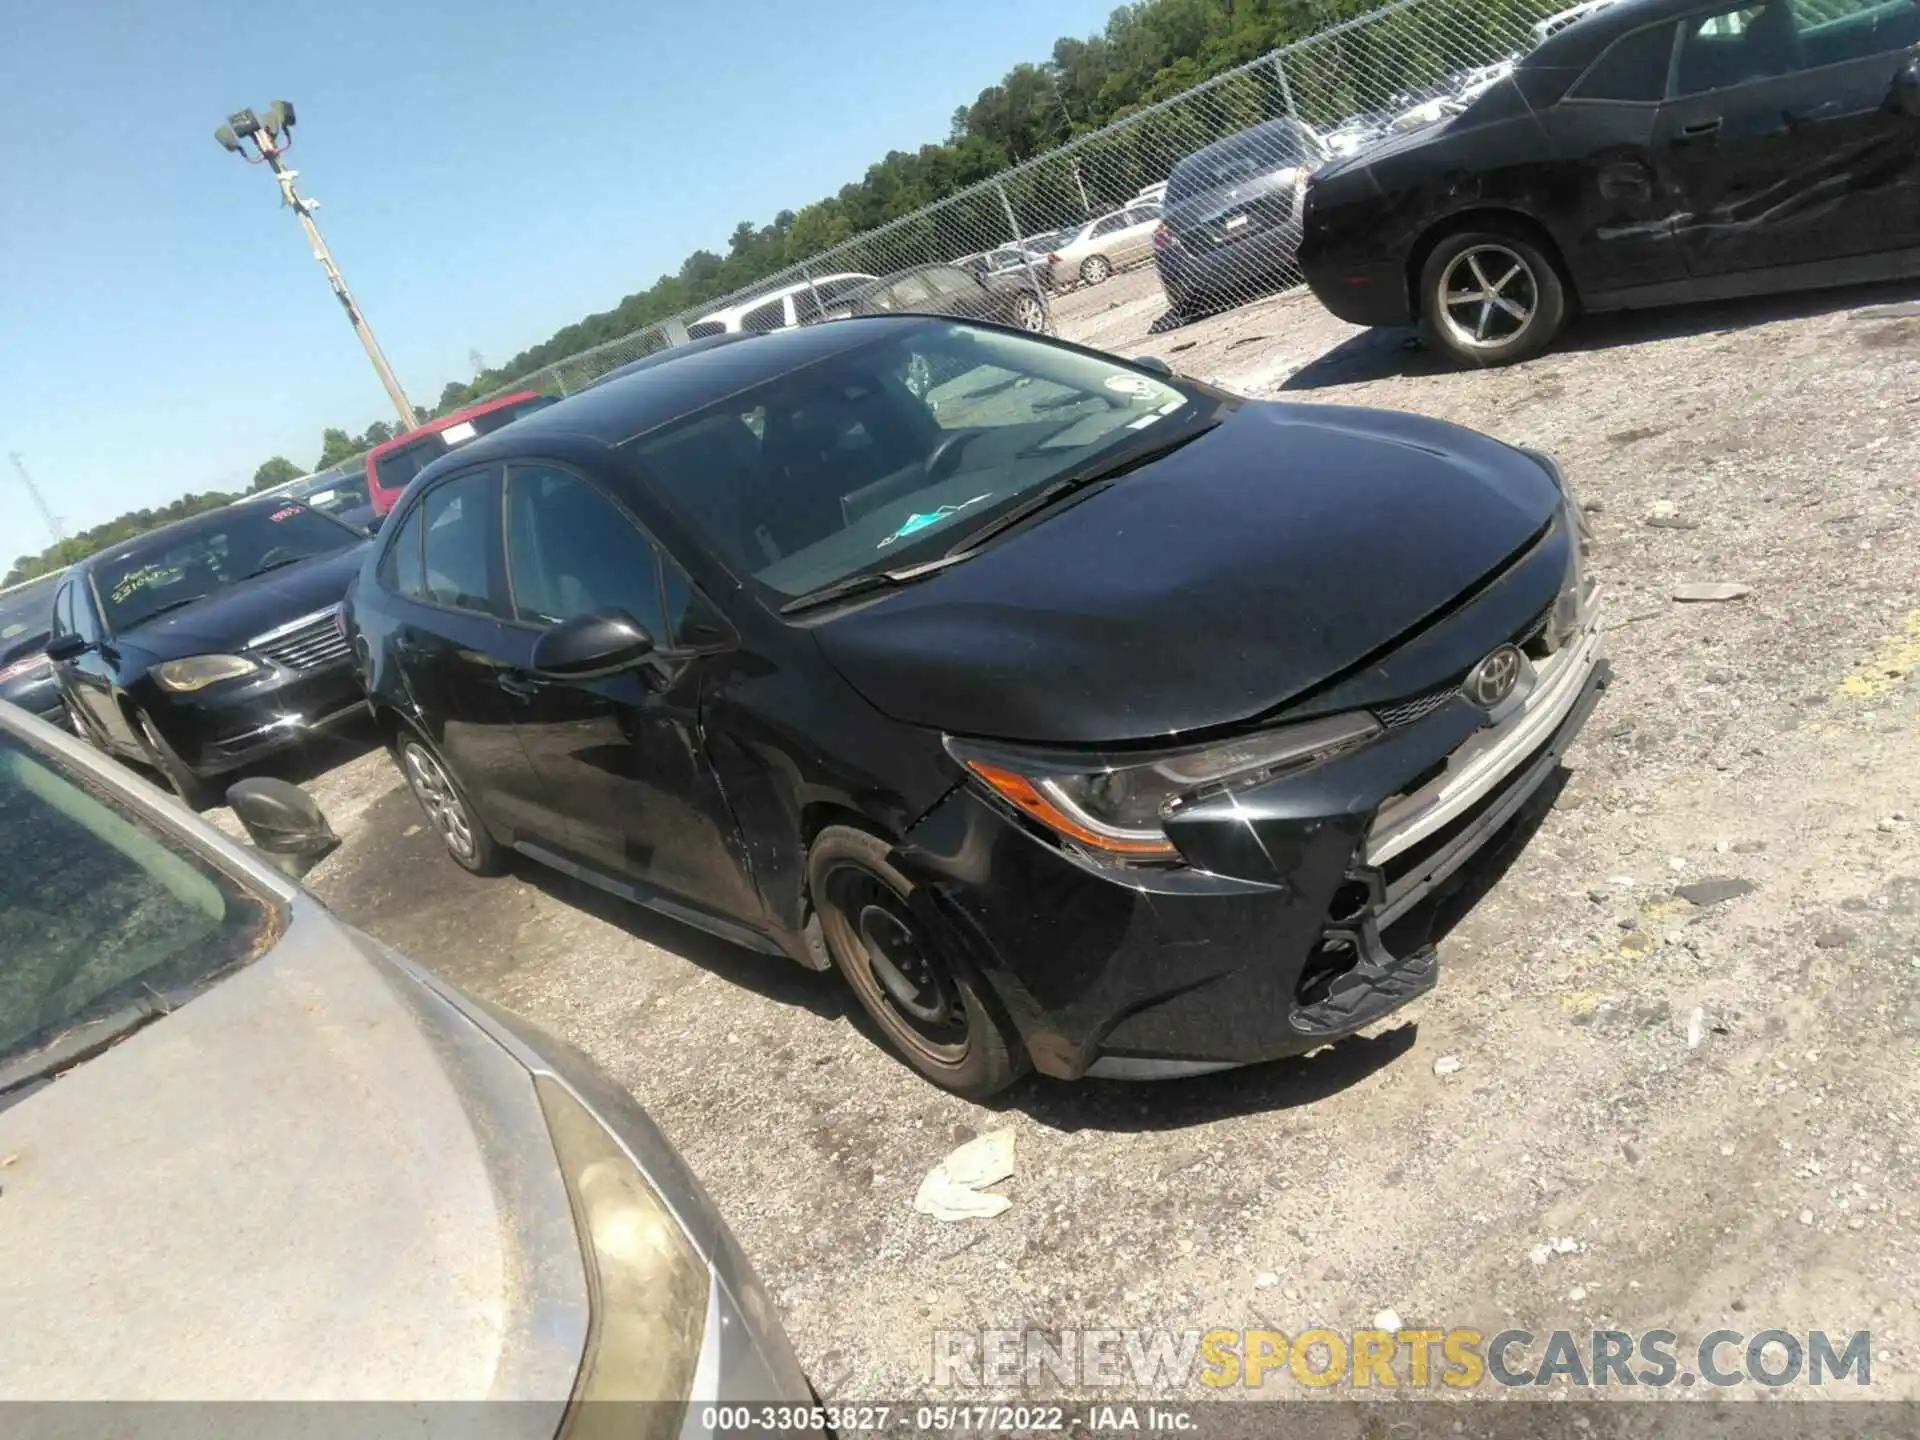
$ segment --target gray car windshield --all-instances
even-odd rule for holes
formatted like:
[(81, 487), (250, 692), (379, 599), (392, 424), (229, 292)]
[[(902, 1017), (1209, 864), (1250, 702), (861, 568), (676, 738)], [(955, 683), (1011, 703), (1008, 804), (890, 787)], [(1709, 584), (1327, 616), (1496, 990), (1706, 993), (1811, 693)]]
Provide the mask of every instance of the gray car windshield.
[(1133, 442), (1184, 427), (1217, 407), (1205, 394), (1119, 363), (992, 328), (931, 320), (920, 327), (887, 327), (880, 339), (789, 373), (627, 443), (634, 458), (734, 569), (784, 598), (803, 595), (856, 574), (907, 566), (940, 552), (1024, 496)]
[(58, 1051), (74, 1064), (87, 1056), (89, 1032), (108, 1034), (126, 1028), (125, 1017), (161, 1014), (221, 974), (257, 956), (268, 946), (276, 926), (275, 908), (54, 756), (0, 730), (0, 1093), (16, 1087), (23, 1071), (32, 1076), (45, 1053)]

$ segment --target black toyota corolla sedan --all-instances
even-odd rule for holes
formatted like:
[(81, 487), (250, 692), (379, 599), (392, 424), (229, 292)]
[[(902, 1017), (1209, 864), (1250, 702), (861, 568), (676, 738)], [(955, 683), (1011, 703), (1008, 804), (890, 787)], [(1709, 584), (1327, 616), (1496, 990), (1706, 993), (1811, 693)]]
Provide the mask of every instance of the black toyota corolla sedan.
[(1442, 423), (1392, 412), (1258, 403), (1069, 344), (945, 318), (879, 317), (779, 332), (595, 387), (434, 464), (409, 489), (348, 598), (348, 634), (401, 769), (455, 860), (484, 873), (512, 849), (748, 947), (843, 972), (866, 1009), (919, 1071), (962, 1094), (990, 1094), (1030, 1066), (1053, 1076), (1185, 1074), (1304, 1051), (1379, 1018), (1434, 983), (1433, 917), (1441, 897), (1553, 770), (1606, 682), (1576, 507), (1553, 461)]
[(212, 778), (303, 740), (316, 730), (366, 709), (337, 614), (342, 596), (359, 568), (368, 543), (361, 533), (296, 501), (284, 498), (248, 501), (170, 525), (96, 554), (73, 567), (53, 597), (50, 654), (76, 727), (101, 748), (156, 768), (186, 803), (197, 808), (216, 798)]
[(1313, 291), (1336, 316), (1363, 325), (1422, 323), (1435, 346), (1467, 364), (1505, 364), (1543, 351), (1577, 307), (1595, 312), (1920, 274), (1920, 5), (1913, 0), (1741, 0), (1620, 0), (1554, 33), (1457, 116), (1324, 169), (1308, 183), (1300, 262)]

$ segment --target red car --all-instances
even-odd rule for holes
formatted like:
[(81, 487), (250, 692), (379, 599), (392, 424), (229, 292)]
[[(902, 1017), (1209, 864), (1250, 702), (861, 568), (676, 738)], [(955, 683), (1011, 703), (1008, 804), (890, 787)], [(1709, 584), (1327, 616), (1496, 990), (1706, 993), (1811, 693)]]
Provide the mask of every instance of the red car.
[(527, 390), (480, 403), (432, 420), (377, 446), (366, 457), (369, 496), (376, 516), (384, 518), (419, 471), (459, 445), (493, 431), (526, 414), (558, 402), (556, 398)]

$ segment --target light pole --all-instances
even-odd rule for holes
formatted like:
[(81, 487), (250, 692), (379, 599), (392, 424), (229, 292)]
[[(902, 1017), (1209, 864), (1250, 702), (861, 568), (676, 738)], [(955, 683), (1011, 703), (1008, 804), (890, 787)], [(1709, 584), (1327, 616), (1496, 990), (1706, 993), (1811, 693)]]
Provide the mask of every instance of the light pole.
[(10, 452), (10, 458), (13, 465), (56, 544), (64, 542), (67, 537), (59, 519), (52, 511), (25, 466), (23, 456), (18, 452)]
[[(284, 204), (294, 211), (310, 241), (315, 259), (320, 263), (393, 404), (406, 431), (419, 424), (411, 404), (353, 298), (311, 215), (318, 202), (300, 196), (294, 186), (298, 172), (284, 166), (282, 155), (291, 147), (295, 113), (291, 102), (275, 101), (261, 118), (248, 108), (235, 113), (214, 132), (217, 140), (228, 151), (239, 154), (250, 163), (267, 163), (276, 177)], [(248, 154), (247, 141), (252, 141), (255, 153)]]

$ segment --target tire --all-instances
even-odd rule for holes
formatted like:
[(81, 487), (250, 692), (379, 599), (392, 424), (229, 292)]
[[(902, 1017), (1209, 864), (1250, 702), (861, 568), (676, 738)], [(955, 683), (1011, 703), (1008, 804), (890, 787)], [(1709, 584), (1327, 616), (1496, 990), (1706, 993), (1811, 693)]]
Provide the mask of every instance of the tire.
[(1423, 264), (1420, 285), (1423, 328), (1430, 344), (1463, 365), (1487, 367), (1516, 363), (1542, 353), (1563, 328), (1568, 312), (1567, 289), (1555, 263), (1521, 229), (1489, 226), (1454, 233), (1442, 238)]
[(393, 739), (394, 760), (433, 830), (454, 862), (474, 874), (484, 876), (501, 874), (506, 866), (506, 853), (475, 813), (466, 795), (436, 754), (416, 732), (403, 726)]
[(1083, 261), (1079, 269), (1079, 275), (1083, 284), (1091, 286), (1102, 283), (1112, 275), (1112, 266), (1109, 260), (1101, 255), (1093, 255)]
[(133, 715), (136, 730), (151, 765), (163, 778), (185, 807), (194, 812), (202, 811), (218, 803), (222, 796), (215, 785), (196, 774), (173, 749), (146, 713), (136, 710)]
[[(957, 936), (928, 930), (924, 910), (909, 905), (915, 887), (889, 860), (890, 845), (869, 832), (838, 825), (822, 829), (808, 852), (809, 890), (828, 953), (863, 1007), (910, 1066), (937, 1085), (969, 1099), (984, 1099), (1004, 1089), (1026, 1071), (1026, 1055), (1013, 1031), (988, 1001), (984, 984), (960, 953)], [(885, 970), (875, 971), (874, 958), (882, 960)]]
[(1012, 308), (1013, 323), (1028, 333), (1043, 333), (1046, 325), (1046, 312), (1038, 299), (1033, 294), (1020, 294), (1015, 297)]

